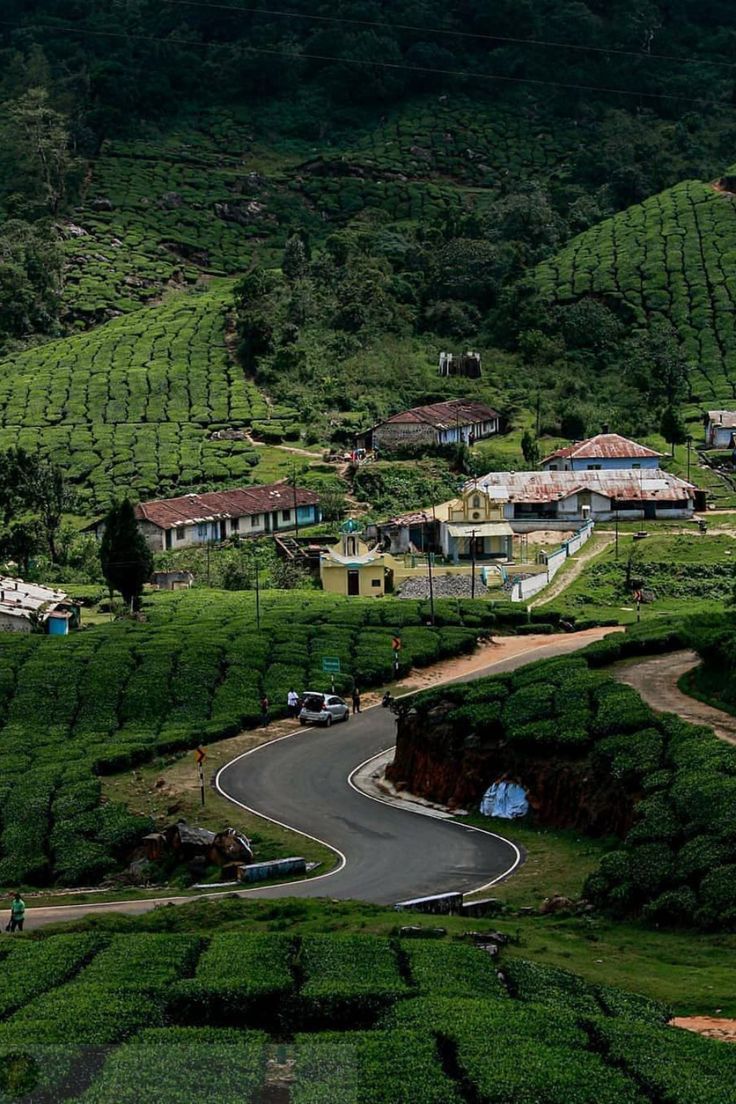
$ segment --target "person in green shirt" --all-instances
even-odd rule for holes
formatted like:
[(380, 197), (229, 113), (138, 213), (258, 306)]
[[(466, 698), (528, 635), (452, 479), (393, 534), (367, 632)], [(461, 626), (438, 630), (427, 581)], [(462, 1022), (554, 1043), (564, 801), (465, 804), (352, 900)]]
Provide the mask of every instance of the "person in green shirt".
[(25, 914), (25, 904), (18, 891), (14, 896), (11, 903), (11, 908), (10, 931), (23, 930)]

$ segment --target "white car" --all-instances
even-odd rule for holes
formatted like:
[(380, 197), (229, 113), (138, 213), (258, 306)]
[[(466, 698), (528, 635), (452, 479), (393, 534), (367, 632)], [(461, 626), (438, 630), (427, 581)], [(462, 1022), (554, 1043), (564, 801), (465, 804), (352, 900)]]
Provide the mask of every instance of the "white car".
[(338, 721), (348, 722), (350, 714), (349, 706), (343, 699), (334, 694), (317, 692), (305, 692), (299, 718), (300, 724), (304, 725), (308, 723), (321, 724), (327, 727)]

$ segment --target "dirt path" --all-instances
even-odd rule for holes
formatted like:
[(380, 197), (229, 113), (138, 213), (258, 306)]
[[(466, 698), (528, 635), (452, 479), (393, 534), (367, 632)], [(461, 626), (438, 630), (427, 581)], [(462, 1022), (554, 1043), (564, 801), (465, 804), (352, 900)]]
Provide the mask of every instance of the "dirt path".
[(544, 589), (542, 596), (536, 601), (529, 603), (529, 609), (544, 605), (556, 598), (576, 580), (590, 561), (600, 555), (613, 543), (615, 536), (606, 532), (594, 536), (587, 547), (578, 555), (573, 558), (569, 570), (563, 569), (548, 587)]
[(736, 745), (736, 717), (715, 708), (685, 694), (678, 688), (677, 683), (680, 677), (700, 662), (698, 655), (689, 649), (644, 660), (618, 670), (615, 675), (619, 680), (634, 688), (649, 706), (660, 712), (676, 713), (689, 723), (711, 726), (719, 738)]
[(673, 1026), (694, 1032), (710, 1038), (730, 1043), (736, 1044), (736, 1019), (729, 1019), (714, 1017), (696, 1016), (698, 1017), (676, 1017), (671, 1022)]

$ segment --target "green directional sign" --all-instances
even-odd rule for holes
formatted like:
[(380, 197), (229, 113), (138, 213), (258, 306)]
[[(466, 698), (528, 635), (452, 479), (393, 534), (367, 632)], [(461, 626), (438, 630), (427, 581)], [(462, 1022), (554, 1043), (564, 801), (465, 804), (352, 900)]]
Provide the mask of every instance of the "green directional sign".
[(324, 673), (328, 673), (335, 674), (340, 673), (341, 669), (340, 661), (339, 657), (333, 656), (322, 656), (322, 669)]

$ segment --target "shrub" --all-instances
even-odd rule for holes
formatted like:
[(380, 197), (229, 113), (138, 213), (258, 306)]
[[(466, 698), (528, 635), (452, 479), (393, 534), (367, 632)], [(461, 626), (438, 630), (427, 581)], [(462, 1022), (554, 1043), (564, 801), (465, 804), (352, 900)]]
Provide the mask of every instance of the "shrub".
[(225, 1025), (240, 1021), (247, 1023), (275, 1022), (279, 1003), (293, 988), (291, 961), (294, 949), (293, 940), (284, 935), (224, 933), (215, 933), (201, 958), (194, 976), (178, 983), (174, 992), (174, 1004), (179, 1016), (188, 1022)]

